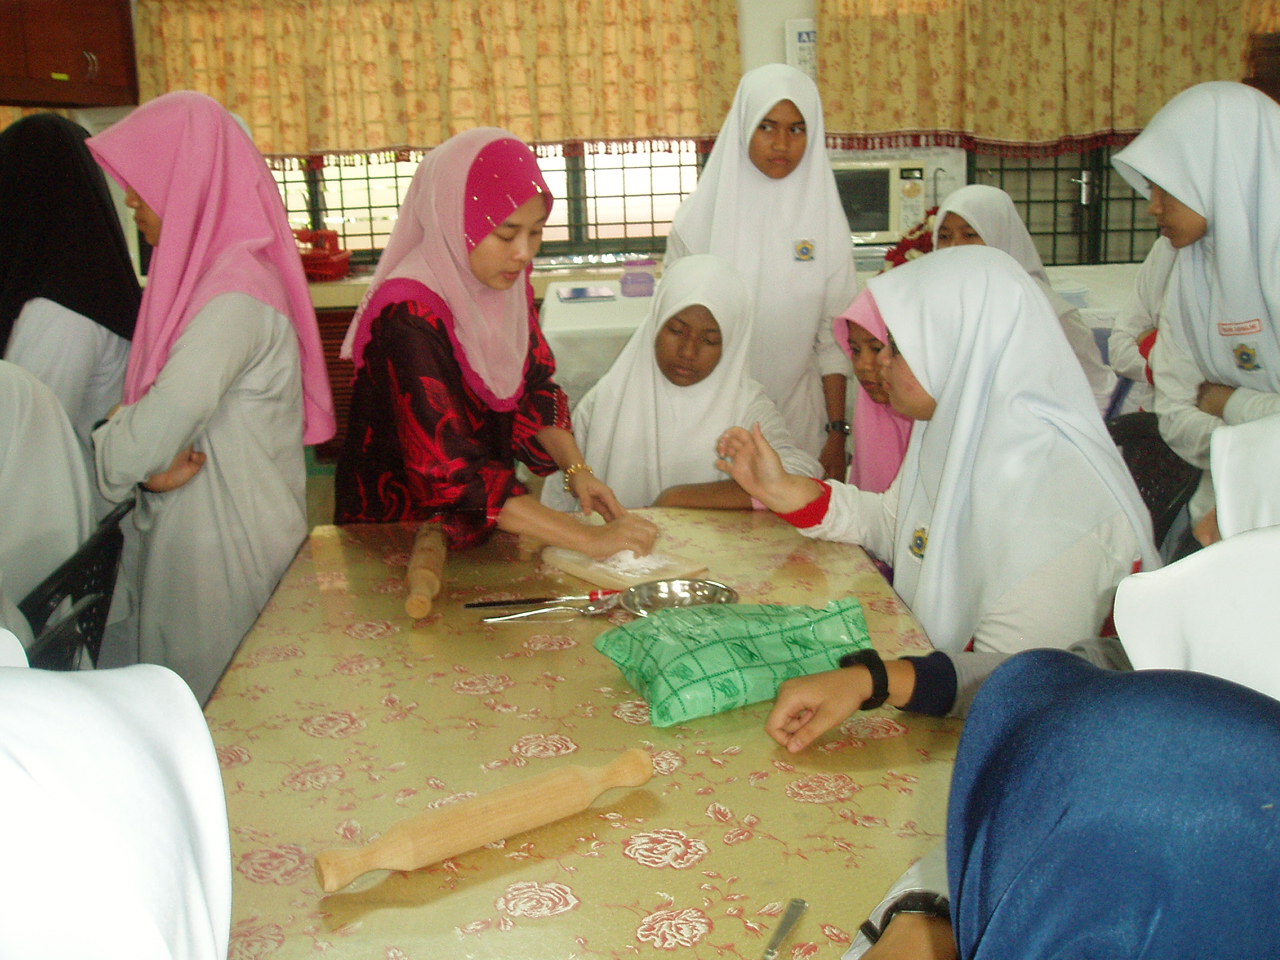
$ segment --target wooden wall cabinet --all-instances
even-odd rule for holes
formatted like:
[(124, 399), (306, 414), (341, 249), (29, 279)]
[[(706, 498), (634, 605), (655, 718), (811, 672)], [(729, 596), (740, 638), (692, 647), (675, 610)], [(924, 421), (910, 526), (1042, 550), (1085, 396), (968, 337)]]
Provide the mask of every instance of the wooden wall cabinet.
[(130, 0), (0, 0), (0, 103), (11, 105), (69, 107), (132, 105), (137, 102), (137, 83)]

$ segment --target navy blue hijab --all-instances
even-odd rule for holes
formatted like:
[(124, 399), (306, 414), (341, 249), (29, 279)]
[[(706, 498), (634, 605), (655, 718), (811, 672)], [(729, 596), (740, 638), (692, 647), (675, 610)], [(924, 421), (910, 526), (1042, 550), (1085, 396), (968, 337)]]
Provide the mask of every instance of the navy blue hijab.
[(1034, 651), (1013, 658), (991, 676), (976, 699), (960, 744), (948, 807), (947, 858), (956, 937), (963, 960), (1101, 960), (1223, 957), (1268, 960), (1280, 957), (1280, 702), (1225, 680), (1186, 671), (1107, 672), (1062, 651)]

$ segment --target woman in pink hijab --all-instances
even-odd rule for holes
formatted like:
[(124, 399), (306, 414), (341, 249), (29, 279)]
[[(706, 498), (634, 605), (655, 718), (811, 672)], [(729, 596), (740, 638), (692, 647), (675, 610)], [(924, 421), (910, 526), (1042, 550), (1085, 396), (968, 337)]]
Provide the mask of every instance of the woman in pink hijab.
[[(440, 523), (449, 546), (457, 549), (483, 541), (495, 527), (603, 558), (625, 549), (643, 554), (651, 549), (657, 529), (622, 508), (610, 488), (593, 476), (571, 432), (567, 398), (553, 379), (554, 359), (537, 323), (529, 275), (553, 201), (531, 149), (508, 132), (482, 127), (458, 135), (431, 151), (416, 173), (365, 300), (354, 318), (342, 350), (357, 368), (347, 439), (334, 477), (337, 523), (411, 521)], [(588, 514), (598, 511), (607, 523), (590, 526), (540, 503), (515, 477), (517, 459), (539, 476), (563, 470), (567, 487)]]
[(131, 617), (110, 629), (101, 657), (107, 666), (138, 659), (171, 667), (184, 678), (201, 701), (206, 700), (306, 535), (304, 446), (333, 436), (335, 421), (314, 311), (278, 189), (257, 149), (235, 119), (213, 99), (195, 92), (175, 92), (151, 101), (87, 143), (100, 165), (123, 186), (139, 228), (154, 248), (125, 380), (124, 404), (93, 433), (99, 488), (113, 501), (137, 496), (122, 579), (133, 592)]
[(888, 331), (874, 299), (864, 290), (842, 314), (834, 318), (833, 329), (835, 339), (852, 361), (858, 386), (852, 430), (853, 450), (847, 482), (867, 492), (879, 493), (887, 490), (897, 475), (909, 442), (913, 421), (890, 407), (888, 395), (880, 381), (877, 357), (888, 341)]

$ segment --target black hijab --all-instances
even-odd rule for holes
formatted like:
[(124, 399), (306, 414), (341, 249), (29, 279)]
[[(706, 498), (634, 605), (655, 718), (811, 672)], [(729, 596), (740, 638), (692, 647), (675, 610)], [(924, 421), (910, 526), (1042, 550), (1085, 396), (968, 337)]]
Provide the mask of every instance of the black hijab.
[(0, 349), (8, 343), (12, 328), (24, 304), (32, 298), (44, 297), (90, 319), (127, 340), (132, 338), (141, 296), (120, 224), (103, 172), (84, 145), (88, 132), (59, 115), (46, 113), (21, 118), (0, 133)]

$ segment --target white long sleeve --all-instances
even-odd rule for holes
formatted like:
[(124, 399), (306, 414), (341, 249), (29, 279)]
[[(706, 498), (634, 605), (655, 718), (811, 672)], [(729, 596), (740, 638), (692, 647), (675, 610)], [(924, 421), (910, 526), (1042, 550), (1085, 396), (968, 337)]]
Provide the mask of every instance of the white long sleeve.
[(1166, 238), (1161, 237), (1156, 240), (1136, 275), (1133, 288), (1117, 315), (1108, 344), (1110, 365), (1115, 372), (1134, 381), (1129, 404), (1134, 409), (1152, 409), (1153, 392), (1146, 376), (1147, 360), (1140, 354), (1139, 343), (1151, 329), (1158, 329), (1163, 312), (1167, 282), (1177, 253)]

